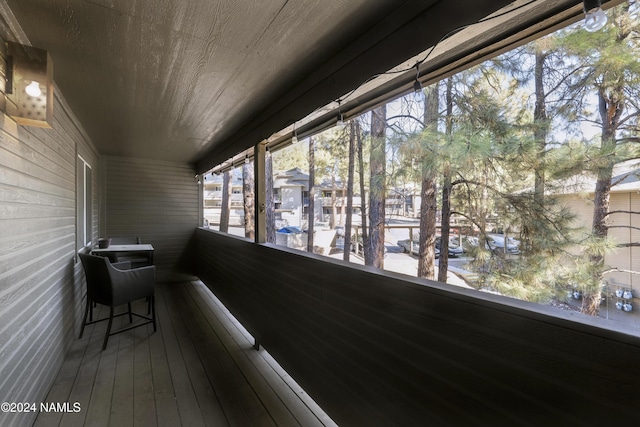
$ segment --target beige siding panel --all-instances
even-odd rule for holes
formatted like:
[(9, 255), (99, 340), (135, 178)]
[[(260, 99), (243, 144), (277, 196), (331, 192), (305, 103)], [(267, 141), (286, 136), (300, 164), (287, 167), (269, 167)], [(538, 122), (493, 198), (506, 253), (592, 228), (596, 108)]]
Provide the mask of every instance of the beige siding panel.
[[(621, 247), (606, 255), (605, 264), (613, 269), (625, 270), (623, 271), (614, 271), (607, 274), (605, 278), (609, 287), (607, 294), (607, 301), (601, 308), (601, 315), (613, 320), (635, 327), (640, 326), (640, 311), (638, 295), (638, 290), (633, 290), (633, 282), (638, 279), (636, 274), (630, 273), (633, 271), (640, 272), (640, 264), (637, 258), (638, 247)], [(640, 241), (640, 232), (632, 227), (640, 227), (640, 216), (628, 212), (633, 211), (640, 212), (640, 196), (635, 192), (626, 192), (624, 193), (612, 193), (610, 200), (610, 212), (623, 211), (618, 213), (611, 213), (609, 220), (609, 237), (619, 244), (623, 245)], [(633, 291), (636, 298), (629, 300), (618, 298), (615, 290), (629, 290)], [(616, 302), (632, 302), (634, 309), (631, 313), (625, 312), (616, 308)]]
[(104, 226), (102, 233), (105, 237), (124, 236), (139, 236), (143, 242), (152, 244), (155, 250), (154, 261), (157, 267), (157, 281), (171, 281), (181, 276), (193, 274), (191, 248), (192, 235), (198, 224), (198, 186), (193, 168), (189, 165), (170, 162), (104, 156), (102, 169), (105, 177), (104, 205)]
[[(637, 246), (630, 249), (631, 270), (640, 272), (640, 247)], [(640, 212), (640, 194), (634, 192), (629, 194), (631, 211), (636, 212)], [(631, 274), (629, 278), (629, 283), (636, 293), (636, 297), (640, 297), (640, 276)], [(635, 228), (630, 231), (631, 237), (631, 243), (640, 243), (640, 229)], [(630, 223), (636, 227), (640, 228), (640, 214), (636, 215), (630, 214)], [(636, 299), (636, 303), (640, 303), (640, 299)]]
[[(564, 195), (558, 197), (560, 205), (565, 207), (571, 211), (575, 216), (572, 225), (576, 230), (577, 233), (584, 233), (591, 229), (591, 220), (593, 212), (593, 202), (586, 197), (578, 195), (570, 195), (566, 196)], [(570, 252), (576, 255), (580, 253), (580, 249), (576, 247), (570, 250)]]
[[(618, 244), (624, 244), (629, 242), (630, 236), (630, 215), (626, 213), (617, 213), (609, 215), (609, 230), (608, 234), (611, 239)], [(605, 263), (610, 267), (625, 270), (629, 270), (631, 266), (630, 263), (630, 249), (622, 247), (614, 250), (607, 254), (605, 258)], [(610, 195), (610, 211), (629, 211), (629, 193), (615, 193)], [(614, 272), (607, 275), (606, 278), (610, 283), (623, 285), (628, 282), (629, 274), (621, 272)]]
[[(74, 117), (67, 110), (61, 97), (56, 97), (52, 129), (17, 126), (12, 120), (0, 113), (0, 394), (6, 402), (42, 402), (49, 390), (65, 356), (78, 335), (84, 292), (83, 273), (75, 258), (76, 247), (76, 151), (94, 166), (94, 210), (92, 225), (97, 236), (98, 224), (98, 156)], [(0, 413), (0, 426), (16, 426), (31, 425), (36, 413)]]
[[(605, 264), (613, 269), (618, 269), (626, 271), (611, 271), (604, 276), (608, 289), (603, 293), (604, 301), (600, 308), (600, 316), (611, 320), (620, 322), (628, 327), (637, 328), (640, 324), (640, 285), (640, 276), (629, 271), (640, 272), (640, 247), (621, 247), (611, 251), (605, 257)], [(609, 237), (619, 244), (640, 243), (640, 215), (628, 212), (640, 212), (640, 195), (636, 192), (613, 192), (610, 197), (610, 211), (624, 211), (619, 213), (612, 213), (609, 217)], [(579, 195), (567, 195), (559, 197), (563, 204), (576, 214), (574, 226), (583, 228), (585, 232), (589, 232), (592, 226), (593, 210), (593, 194), (583, 194)], [(632, 289), (634, 297), (631, 301), (633, 305), (633, 311), (629, 313), (616, 309), (616, 303), (622, 300), (615, 295), (618, 289)], [(581, 250), (576, 246), (571, 253), (578, 254)]]

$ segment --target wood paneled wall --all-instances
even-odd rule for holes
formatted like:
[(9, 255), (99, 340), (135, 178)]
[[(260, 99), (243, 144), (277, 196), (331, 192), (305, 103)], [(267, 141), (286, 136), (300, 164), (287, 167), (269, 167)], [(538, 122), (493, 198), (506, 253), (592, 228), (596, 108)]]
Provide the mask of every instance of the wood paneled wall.
[(103, 156), (101, 169), (103, 188), (101, 235), (105, 237), (124, 236), (139, 236), (143, 243), (150, 243), (155, 247), (154, 262), (157, 268), (156, 279), (163, 282), (175, 281), (185, 276), (193, 274), (193, 264), (192, 241), (194, 230), (199, 225), (199, 211), (198, 184), (192, 167), (186, 164), (130, 158)]
[(625, 425), (637, 419), (640, 406), (640, 334), (631, 335), (616, 329), (615, 323), (501, 297), (394, 274), (268, 245), (261, 245), (210, 230), (197, 229), (198, 274), (230, 310), (338, 424), (347, 426), (482, 425)]
[[(96, 235), (98, 227), (97, 205), (98, 201), (97, 154), (61, 98), (56, 96), (54, 119), (51, 129), (18, 126), (9, 118), (0, 112), (0, 402), (34, 402), (38, 404), (44, 399), (72, 342), (77, 338), (82, 314), (82, 300), (85, 290), (81, 265), (76, 259), (76, 158), (79, 153), (95, 170), (93, 182), (93, 201), (94, 211), (92, 227)], [(0, 413), (0, 426), (29, 426), (36, 413)]]

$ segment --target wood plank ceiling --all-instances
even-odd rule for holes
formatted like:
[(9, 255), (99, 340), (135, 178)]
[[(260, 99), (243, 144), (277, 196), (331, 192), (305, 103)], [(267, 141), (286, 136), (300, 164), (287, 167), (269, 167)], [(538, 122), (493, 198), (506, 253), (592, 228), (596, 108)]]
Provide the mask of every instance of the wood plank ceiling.
[[(304, 1), (282, 0), (145, 0), (0, 0), (6, 2), (20, 23), (31, 45), (49, 50), (54, 62), (54, 80), (101, 154), (199, 163), (206, 156), (211, 162), (247, 148), (350, 90), (374, 74), (386, 71), (431, 46), (452, 29), (474, 22), (509, 4), (511, 0), (308, 0)], [(539, 3), (580, 3), (573, 1), (539, 0)]]

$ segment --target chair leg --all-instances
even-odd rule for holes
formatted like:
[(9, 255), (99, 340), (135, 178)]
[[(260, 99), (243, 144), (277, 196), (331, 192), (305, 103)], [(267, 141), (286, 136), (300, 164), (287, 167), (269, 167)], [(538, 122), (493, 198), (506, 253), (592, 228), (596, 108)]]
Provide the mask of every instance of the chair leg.
[(107, 344), (111, 329), (113, 320), (114, 308), (113, 306), (110, 306), (110, 312), (107, 329), (105, 336), (103, 345), (102, 350), (106, 349)]
[(158, 331), (157, 330), (156, 319), (155, 296), (151, 296), (150, 298), (151, 316), (152, 316), (154, 332)]
[(128, 313), (129, 321), (131, 324), (133, 320), (132, 319), (132, 313), (131, 304), (129, 301), (128, 306)]
[(90, 310), (91, 304), (92, 306), (91, 302), (87, 296), (87, 298), (86, 305), (80, 332), (79, 339), (81, 339), (82, 338), (84, 329), (87, 321), (87, 317)]

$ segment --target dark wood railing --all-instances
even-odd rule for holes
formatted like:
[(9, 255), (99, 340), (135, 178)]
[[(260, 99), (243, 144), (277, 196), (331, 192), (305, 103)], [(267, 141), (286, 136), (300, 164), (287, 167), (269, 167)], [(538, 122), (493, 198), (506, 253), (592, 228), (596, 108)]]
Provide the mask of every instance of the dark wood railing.
[(196, 233), (199, 276), (244, 325), (340, 426), (399, 425), (586, 425), (628, 423), (638, 419), (640, 404), (640, 334), (616, 330), (614, 323), (533, 304), (377, 270), (267, 244), (260, 244), (200, 228)]

